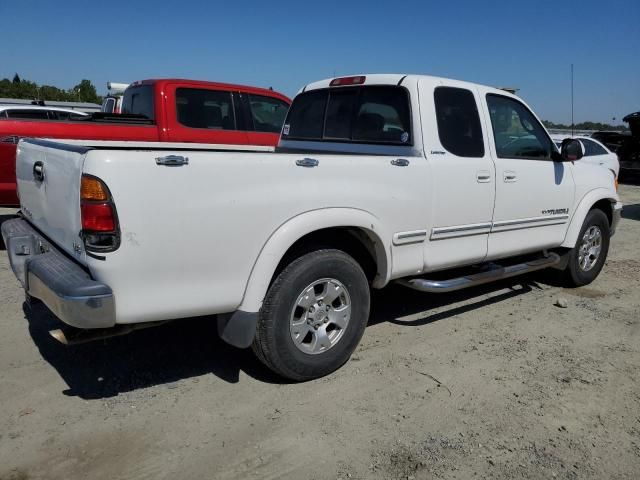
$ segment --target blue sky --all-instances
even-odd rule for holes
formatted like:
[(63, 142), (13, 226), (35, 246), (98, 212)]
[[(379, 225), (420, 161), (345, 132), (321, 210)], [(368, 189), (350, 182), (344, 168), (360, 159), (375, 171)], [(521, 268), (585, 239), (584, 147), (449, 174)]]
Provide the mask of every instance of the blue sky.
[(433, 74), (497, 86), (517, 86), (521, 95), (544, 119), (566, 123), (570, 121), (570, 63), (575, 65), (575, 120), (609, 121), (640, 109), (640, 0), (478, 1), (464, 0), (402, 2), (344, 1), (304, 2), (183, 1), (115, 0), (98, 2), (87, 0), (0, 0), (3, 39), (0, 45), (0, 77), (12, 77), (15, 72), (27, 79), (68, 89), (86, 77), (104, 94), (107, 80), (124, 82), (155, 77), (179, 77), (268, 86), (291, 96), (305, 83), (339, 74), (392, 72)]

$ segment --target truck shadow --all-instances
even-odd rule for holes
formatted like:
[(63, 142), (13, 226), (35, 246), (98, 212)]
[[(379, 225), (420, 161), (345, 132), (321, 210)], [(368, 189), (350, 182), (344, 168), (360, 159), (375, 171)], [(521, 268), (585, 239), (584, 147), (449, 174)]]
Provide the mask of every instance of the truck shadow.
[(638, 220), (640, 221), (640, 204), (633, 204), (629, 205), (624, 205), (622, 211), (621, 215), (623, 219)]
[[(229, 383), (238, 383), (241, 371), (261, 382), (282, 384), (288, 382), (275, 375), (256, 359), (250, 349), (242, 350), (231, 347), (218, 338), (214, 316), (185, 319), (126, 335), (74, 346), (66, 346), (59, 343), (49, 335), (48, 331), (62, 327), (60, 322), (41, 302), (30, 306), (25, 303), (23, 309), (29, 325), (29, 333), (44, 359), (56, 370), (69, 387), (63, 394), (87, 399), (98, 399), (112, 397), (121, 393), (166, 384), (170, 389), (175, 382), (212, 374)], [(531, 291), (537, 285), (529, 279), (521, 278), (447, 294), (426, 294), (393, 285), (381, 291), (374, 291), (372, 298), (372, 313), (369, 326), (387, 321), (402, 326), (423, 325), (446, 319), (462, 313), (475, 310)], [(466, 304), (428, 315), (429, 309), (440, 308), (462, 301)], [(416, 320), (404, 321), (404, 317), (423, 313), (427, 315)], [(477, 298), (475, 302), (465, 303)]]
[(29, 333), (44, 359), (57, 371), (70, 388), (62, 392), (69, 396), (78, 396), (84, 399), (94, 399), (112, 397), (121, 393), (159, 385), (168, 385), (186, 379), (212, 374), (229, 383), (238, 383), (241, 371), (265, 383), (282, 383), (282, 380), (255, 359), (250, 349), (242, 350), (234, 348), (220, 340), (217, 334), (215, 317), (202, 317), (182, 320), (120, 336), (83, 344), (68, 346), (61, 344), (49, 335), (49, 331), (61, 327), (61, 323), (41, 302), (30, 306), (25, 303), (23, 309), (29, 325)]
[[(535, 288), (540, 288), (532, 276), (524, 276), (519, 278), (507, 280), (454, 292), (438, 294), (424, 293), (396, 285), (392, 285), (376, 293), (372, 298), (371, 314), (369, 326), (379, 323), (387, 322), (403, 326), (420, 326), (429, 324), (471, 311), (477, 310), (508, 299), (531, 292)], [(455, 305), (463, 301), (464, 305)], [(432, 309), (438, 311), (431, 313)]]

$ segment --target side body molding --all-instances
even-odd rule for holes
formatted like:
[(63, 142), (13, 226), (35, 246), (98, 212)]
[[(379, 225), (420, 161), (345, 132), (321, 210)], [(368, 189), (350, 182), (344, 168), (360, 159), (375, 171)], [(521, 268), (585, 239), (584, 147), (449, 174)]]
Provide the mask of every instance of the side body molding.
[(238, 310), (246, 312), (256, 312), (260, 309), (273, 275), (280, 261), (286, 252), (297, 240), (310, 233), (327, 228), (340, 227), (352, 227), (360, 229), (373, 243), (378, 271), (373, 283), (373, 287), (381, 287), (388, 283), (391, 273), (391, 258), (390, 241), (391, 235), (382, 228), (380, 220), (369, 212), (363, 210), (348, 208), (328, 208), (305, 212), (290, 219), (279, 227), (269, 238), (263, 247), (253, 267), (247, 284), (242, 302)]
[(562, 247), (573, 248), (575, 245), (581, 228), (588, 212), (594, 204), (601, 200), (607, 200), (613, 204), (617, 202), (617, 198), (612, 198), (611, 190), (604, 188), (597, 188), (586, 193), (580, 201), (572, 216), (564, 241), (561, 245)]

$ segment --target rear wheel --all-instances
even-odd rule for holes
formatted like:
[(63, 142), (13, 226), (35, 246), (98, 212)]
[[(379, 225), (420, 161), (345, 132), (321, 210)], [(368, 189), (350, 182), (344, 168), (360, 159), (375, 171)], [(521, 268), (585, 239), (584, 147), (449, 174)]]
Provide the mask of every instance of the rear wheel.
[(260, 312), (253, 349), (260, 360), (276, 373), (291, 380), (300, 381), (321, 377), (337, 369), (348, 360), (360, 341), (368, 320), (370, 299), (368, 281), (361, 267), (353, 258), (341, 251), (327, 249), (309, 253), (295, 260), (282, 270), (269, 289)]
[(575, 246), (570, 252), (567, 266), (565, 270), (565, 280), (568, 286), (572, 286), (577, 287), (589, 284), (596, 278), (602, 269), (608, 253), (610, 238), (610, 227), (608, 219), (605, 213), (597, 208), (589, 212), (586, 217)]

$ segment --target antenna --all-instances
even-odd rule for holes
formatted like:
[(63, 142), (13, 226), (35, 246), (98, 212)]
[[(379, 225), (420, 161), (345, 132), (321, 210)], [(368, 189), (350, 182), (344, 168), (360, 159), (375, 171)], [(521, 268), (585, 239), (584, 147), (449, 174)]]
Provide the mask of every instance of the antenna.
[(571, 67), (571, 135), (573, 138), (574, 134), (574, 66), (572, 62)]

